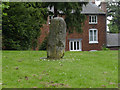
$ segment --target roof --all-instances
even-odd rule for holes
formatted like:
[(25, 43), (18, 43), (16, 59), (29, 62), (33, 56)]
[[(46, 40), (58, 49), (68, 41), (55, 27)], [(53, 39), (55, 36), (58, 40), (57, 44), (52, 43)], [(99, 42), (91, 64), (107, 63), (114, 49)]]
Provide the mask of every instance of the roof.
[(116, 46), (120, 46), (120, 34), (116, 34), (108, 33), (107, 36), (107, 47)]
[[(101, 10), (98, 6), (90, 2), (86, 5), (87, 6), (83, 5), (81, 13), (84, 14), (107, 14), (105, 12)], [(49, 11), (54, 12), (54, 7), (51, 8), (51, 10), (48, 6)], [(61, 11), (59, 11), (59, 13), (64, 13)], [(73, 11), (73, 9), (71, 13), (75, 12)]]
[(80, 13), (85, 14), (107, 14), (105, 12), (101, 10), (98, 6), (90, 2), (86, 5), (87, 6), (83, 5), (82, 12)]

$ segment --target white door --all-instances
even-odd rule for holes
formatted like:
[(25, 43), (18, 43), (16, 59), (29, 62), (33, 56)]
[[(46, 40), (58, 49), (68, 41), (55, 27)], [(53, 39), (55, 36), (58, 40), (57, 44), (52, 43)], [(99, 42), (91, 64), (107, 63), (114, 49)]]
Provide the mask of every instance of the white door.
[(81, 42), (81, 40), (70, 40), (69, 43), (69, 47), (70, 51), (82, 51)]

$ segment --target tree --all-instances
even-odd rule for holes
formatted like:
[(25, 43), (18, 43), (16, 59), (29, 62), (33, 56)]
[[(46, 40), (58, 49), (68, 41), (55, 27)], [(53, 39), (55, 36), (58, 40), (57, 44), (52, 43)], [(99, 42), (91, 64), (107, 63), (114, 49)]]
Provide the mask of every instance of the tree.
[(87, 4), (87, 2), (63, 2), (65, 3), (61, 2), (57, 3), (59, 2), (51, 2), (47, 3), (44, 3), (44, 6), (52, 8), (50, 7), (54, 7), (54, 12), (49, 12), (49, 14), (54, 15), (55, 18), (59, 13), (60, 15), (59, 11), (62, 11), (65, 16), (65, 19), (67, 26), (68, 29), (66, 29), (70, 31), (68, 32), (73, 32), (73, 30), (77, 30), (75, 31), (80, 32), (82, 31), (82, 27), (81, 29), (83, 23), (85, 19), (85, 15), (81, 14), (82, 8), (82, 6)]
[(110, 32), (113, 33), (118, 33), (120, 29), (120, 1), (118, 2), (108, 2), (107, 7), (108, 14), (106, 15), (112, 17), (112, 20), (109, 20), (110, 22), (109, 26), (108, 24)]
[[(33, 48), (35, 48), (37, 44), (37, 39), (39, 35), (40, 37), (40, 29), (42, 26), (44, 22), (45, 24), (47, 17), (47, 8), (43, 8), (42, 5), (42, 3), (34, 2), (10, 2), (9, 4), (9, 8), (5, 8), (3, 11), (3, 13), (7, 13), (7, 15), (3, 16), (3, 21), (2, 26), (3, 26), (2, 30), (3, 28), (3, 48), (7, 49), (22, 50), (27, 50)], [(5, 5), (7, 4), (5, 3), (4, 3)]]
[[(0, 7), (2, 11), (6, 8), (9, 8), (9, 2), (6, 2), (6, 4), (2, 3), (1, 2)], [(3, 12), (3, 13), (1, 14), (6, 15), (8, 14)]]

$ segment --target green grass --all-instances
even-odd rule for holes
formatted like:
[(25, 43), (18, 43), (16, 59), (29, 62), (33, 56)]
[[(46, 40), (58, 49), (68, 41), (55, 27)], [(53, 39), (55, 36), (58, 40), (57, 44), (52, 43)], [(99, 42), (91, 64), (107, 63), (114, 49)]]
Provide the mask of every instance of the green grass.
[(2, 62), (3, 70), (2, 72), (3, 88), (50, 88), (97, 88), (117, 88), (118, 86), (118, 51), (102, 51), (90, 52), (86, 51), (82, 52), (66, 52), (64, 58), (60, 60), (55, 60), (39, 59), (42, 57), (46, 57), (46, 55), (47, 55), (45, 51), (3, 51), (2, 56), (3, 61)]
[(2, 89), (2, 51), (0, 51), (0, 90)]

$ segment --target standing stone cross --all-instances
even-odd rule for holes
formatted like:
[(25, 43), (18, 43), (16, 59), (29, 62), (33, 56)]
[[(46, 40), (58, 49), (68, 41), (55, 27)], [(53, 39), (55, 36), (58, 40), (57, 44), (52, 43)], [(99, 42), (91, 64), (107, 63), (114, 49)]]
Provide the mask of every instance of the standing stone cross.
[(47, 58), (50, 59), (59, 59), (63, 57), (65, 52), (65, 48), (66, 36), (66, 24), (63, 18), (61, 17), (57, 17), (53, 19), (52, 18), (50, 26), (50, 30), (48, 38), (47, 53)]

